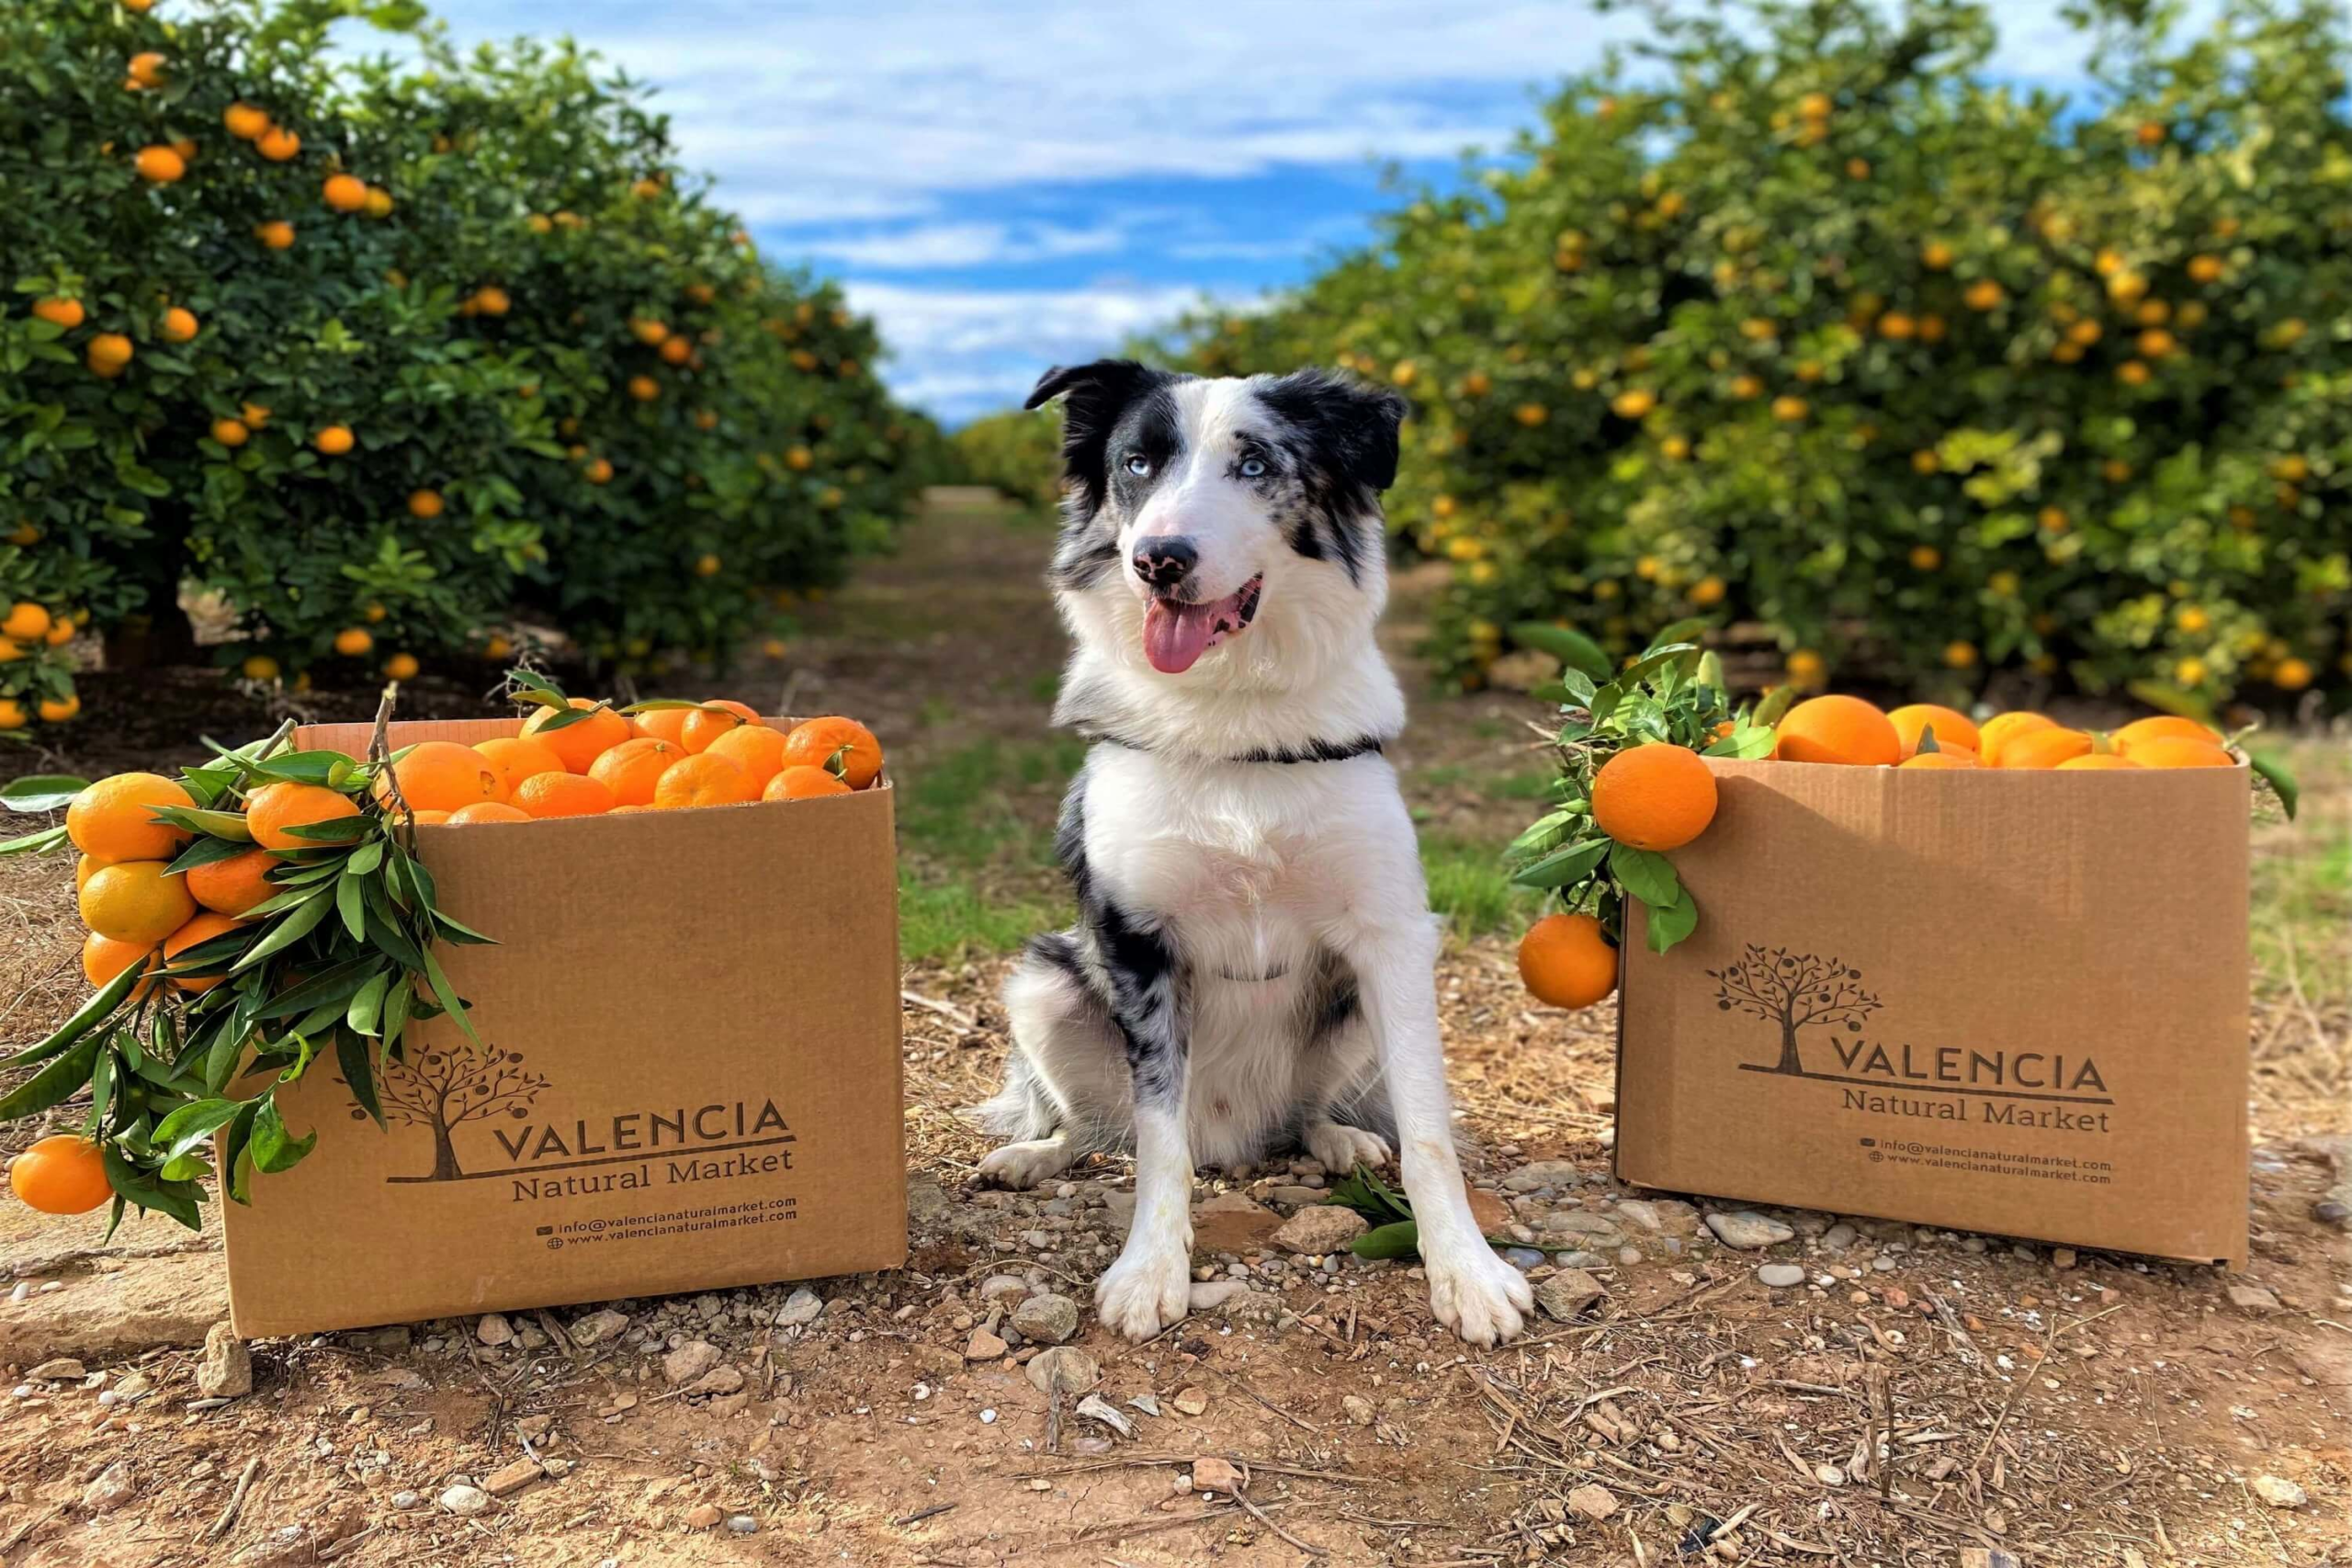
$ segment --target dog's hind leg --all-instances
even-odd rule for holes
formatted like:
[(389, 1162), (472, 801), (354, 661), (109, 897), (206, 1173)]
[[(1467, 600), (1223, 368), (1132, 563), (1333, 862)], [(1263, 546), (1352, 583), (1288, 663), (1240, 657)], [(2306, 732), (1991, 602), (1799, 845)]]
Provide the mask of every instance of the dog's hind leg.
[(1393, 1159), (1394, 1120), (1380, 1082), (1375, 1043), (1363, 1010), (1354, 977), (1336, 957), (1327, 954), (1303, 999), (1299, 1141), (1307, 1154), (1334, 1176), (1344, 1176), (1359, 1164), (1377, 1168)]
[(1127, 1073), (1123, 1044), (1102, 999), (1088, 983), (1071, 933), (1058, 932), (1036, 939), (1006, 982), (1003, 998), (1013, 1034), (1002, 1089), (977, 1111), (987, 1131), (1011, 1140), (981, 1159), (975, 1175), (979, 1183), (1026, 1190), (1057, 1174), (1089, 1152), (1123, 1142), (1116, 1130), (1126, 1119)]

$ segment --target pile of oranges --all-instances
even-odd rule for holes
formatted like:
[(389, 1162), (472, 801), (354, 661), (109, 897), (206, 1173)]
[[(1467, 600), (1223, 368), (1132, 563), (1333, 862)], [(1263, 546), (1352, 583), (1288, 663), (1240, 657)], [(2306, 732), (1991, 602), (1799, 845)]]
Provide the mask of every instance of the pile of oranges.
[(1774, 759), (1790, 761), (1914, 769), (2103, 772), (2237, 765), (2219, 733), (2194, 719), (2163, 715), (2132, 721), (2110, 733), (2070, 728), (2030, 710), (2004, 712), (1979, 723), (1954, 709), (1932, 704), (1910, 705), (1886, 713), (1867, 701), (1849, 695), (1824, 695), (1797, 704), (1778, 723)]
[(468, 745), (431, 740), (404, 750), (378, 788), (387, 799), (393, 792), (421, 824), (463, 825), (583, 817), (797, 799), (847, 793), (871, 785), (883, 769), (882, 749), (867, 728), (844, 716), (820, 717), (780, 731), (740, 701), (717, 700), (695, 705), (651, 706), (626, 714), (580, 697), (570, 705), (588, 716), (556, 725), (557, 709), (542, 705), (526, 720), (518, 735)]

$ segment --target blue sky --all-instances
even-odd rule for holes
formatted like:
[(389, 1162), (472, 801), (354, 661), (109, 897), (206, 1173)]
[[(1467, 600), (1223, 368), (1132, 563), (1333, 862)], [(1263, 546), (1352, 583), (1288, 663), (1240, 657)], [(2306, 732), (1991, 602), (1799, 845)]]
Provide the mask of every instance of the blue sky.
[[(854, 306), (877, 317), (891, 352), (882, 370), (900, 395), (953, 423), (1016, 402), (1045, 367), (1110, 348), (1204, 298), (1243, 301), (1306, 276), (1320, 257), (1365, 237), (1390, 165), (1411, 180), (1453, 178), (1463, 149), (1504, 145), (1545, 89), (1634, 28), (1578, 0), (1173, 0), (1148, 6), (977, 0), (842, 0), (827, 6), (751, 0), (444, 0), (435, 7), (459, 39), (569, 33), (659, 89), (688, 166), (718, 176), (721, 203), (743, 214), (767, 254), (843, 279)], [(2064, 81), (2081, 52), (2043, 0), (2004, 0), (2003, 73)]]

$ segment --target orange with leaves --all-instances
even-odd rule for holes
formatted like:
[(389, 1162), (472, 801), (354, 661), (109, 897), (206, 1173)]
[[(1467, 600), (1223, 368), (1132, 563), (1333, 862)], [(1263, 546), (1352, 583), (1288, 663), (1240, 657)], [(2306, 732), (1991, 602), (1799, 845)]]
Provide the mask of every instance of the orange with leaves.
[(153, 819), (156, 807), (194, 808), (195, 800), (178, 781), (150, 773), (126, 773), (97, 780), (78, 793), (68, 807), (65, 824), (69, 840), (86, 855), (102, 862), (164, 860), (175, 855), (193, 835), (186, 830)]
[(194, 867), (184, 874), (188, 890), (198, 904), (207, 910), (232, 917), (243, 916), (283, 890), (267, 879), (268, 873), (282, 862), (265, 849), (257, 849)]
[(808, 720), (786, 733), (782, 766), (814, 765), (836, 772), (852, 789), (864, 789), (879, 774), (884, 760), (882, 750), (870, 730), (855, 721), (837, 715)]
[(45, 1213), (66, 1215), (90, 1213), (109, 1201), (114, 1195), (106, 1173), (104, 1155), (94, 1142), (74, 1134), (56, 1134), (39, 1140), (9, 1164), (11, 1190), (30, 1208)]
[(1699, 836), (1713, 819), (1719, 799), (1715, 779), (1704, 761), (1689, 748), (1654, 742), (1620, 750), (1600, 768), (1594, 778), (1589, 803), (1595, 825), (1618, 842), (1638, 850), (1666, 852), (1679, 849)]
[(117, 942), (143, 946), (157, 946), (196, 913), (196, 906), (182, 876), (167, 874), (165, 863), (158, 860), (119, 862), (98, 869), (80, 889), (78, 906), (83, 923), (90, 930)]
[(1542, 1002), (1566, 1009), (1582, 1009), (1604, 999), (1616, 988), (1619, 966), (1618, 950), (1609, 943), (1599, 920), (1586, 914), (1553, 913), (1538, 920), (1523, 936), (1518, 950), (1518, 966), (1524, 987)]
[(697, 709), (686, 711), (679, 731), (679, 742), (687, 753), (699, 754), (718, 738), (742, 726), (761, 724), (761, 718), (756, 710), (742, 703), (727, 699), (712, 699)]
[[(119, 942), (93, 931), (86, 934), (82, 950), (82, 964), (85, 977), (94, 987), (103, 988), (127, 969), (138, 964), (159, 967), (158, 944)], [(134, 995), (142, 997), (153, 992), (154, 981), (143, 981), (134, 990)]]
[[(162, 951), (167, 966), (178, 964), (182, 953), (241, 928), (242, 921), (221, 913), (208, 910), (196, 914), (164, 941)], [(220, 985), (226, 975), (211, 975), (173, 977), (169, 983), (175, 988), (188, 994), (201, 994)]]
[(540, 741), (557, 755), (567, 771), (584, 775), (598, 755), (630, 738), (629, 721), (620, 715), (586, 698), (574, 697), (568, 700), (574, 710), (592, 710), (589, 716), (551, 729), (547, 726), (555, 716), (555, 710), (544, 707), (535, 710), (523, 723), (521, 736)]
[(245, 821), (255, 843), (266, 850), (297, 850), (321, 847), (321, 840), (295, 835), (290, 829), (354, 818), (360, 814), (358, 805), (348, 795), (326, 786), (282, 780), (261, 786), (246, 798)]

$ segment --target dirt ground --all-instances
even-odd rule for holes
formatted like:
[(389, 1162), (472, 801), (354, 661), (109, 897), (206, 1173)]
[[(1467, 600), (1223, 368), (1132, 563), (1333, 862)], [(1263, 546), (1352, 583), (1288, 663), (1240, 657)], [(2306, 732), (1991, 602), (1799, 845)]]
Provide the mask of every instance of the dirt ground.
[[(967, 1190), (983, 1142), (952, 1113), (992, 1087), (1005, 1046), (997, 956), (918, 964), (905, 976), (913, 1259), (902, 1272), (253, 1345), (251, 1393), (207, 1398), (197, 1382), (206, 1329), (225, 1315), (217, 1243), (149, 1223), (99, 1248), (95, 1224), (0, 1213), (0, 1564), (65, 1568), (263, 1564), (1114, 1564), (1806, 1562), (1989, 1565), (2352, 1563), (2352, 1144), (2346, 1144), (2347, 1019), (2341, 1002), (2275, 986), (2256, 1011), (2252, 1266), (2243, 1275), (1823, 1214), (1769, 1211), (1790, 1235), (1758, 1251), (1722, 1245), (1705, 1221), (1736, 1207), (1621, 1188), (1609, 1174), (1613, 1018), (1531, 1008), (1499, 936), (1453, 944), (1439, 976), (1450, 1056), (1492, 1216), (1525, 1239), (1575, 1238), (1598, 1299), (1568, 1269), (1535, 1269), (1555, 1307), (1520, 1345), (1471, 1353), (1432, 1325), (1417, 1269), (1284, 1251), (1264, 1234), (1329, 1178), (1310, 1166), (1204, 1178), (1223, 1215), (1204, 1241), (1193, 1317), (1143, 1347), (1111, 1339), (1092, 1323), (1088, 1289), (1117, 1242), (1133, 1183), (1115, 1161), (1026, 1195)], [(1038, 581), (1046, 536), (993, 511), (942, 507), (897, 558), (821, 607), (788, 660), (755, 671), (788, 710), (857, 712), (885, 738), (902, 782), (975, 742), (1037, 743), (1061, 640)], [(1402, 758), (1424, 827), (1499, 839), (1526, 808), (1464, 781), (1525, 765), (1518, 698), (1422, 701)], [(55, 863), (0, 862), (0, 1037), (21, 1043), (78, 1001), (77, 929)], [(186, 757), (198, 731), (243, 739), (274, 716), (206, 675), (96, 677), (91, 708), (139, 693), (148, 718), (74, 732), (78, 752), (0, 769), (96, 771)], [(417, 695), (432, 712), (479, 712), (479, 692), (429, 681)], [(1047, 821), (1050, 779), (986, 805)], [(314, 696), (314, 717), (364, 717), (371, 693)], [(2258, 852), (2294, 856), (2300, 829), (2274, 829)], [(1802, 1284), (1768, 1288), (1764, 1264), (1798, 1265)], [(1396, 610), (1401, 649), (1415, 612), (1410, 583)]]

